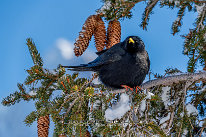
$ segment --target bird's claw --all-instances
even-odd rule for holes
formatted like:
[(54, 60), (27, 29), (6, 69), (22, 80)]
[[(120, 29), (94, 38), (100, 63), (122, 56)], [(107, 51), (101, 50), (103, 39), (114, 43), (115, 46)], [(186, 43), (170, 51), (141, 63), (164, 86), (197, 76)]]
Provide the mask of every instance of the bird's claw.
[(133, 90), (134, 89), (126, 85), (120, 85), (123, 87), (127, 90), (130, 89), (132, 92)]
[(137, 92), (138, 91), (142, 91), (141, 87), (137, 86), (136, 87), (136, 94)]
[[(133, 90), (134, 89), (126, 85), (120, 85), (123, 87), (127, 90), (130, 89), (132, 92)], [(135, 88), (136, 94), (138, 91), (142, 91), (141, 87), (137, 86)]]

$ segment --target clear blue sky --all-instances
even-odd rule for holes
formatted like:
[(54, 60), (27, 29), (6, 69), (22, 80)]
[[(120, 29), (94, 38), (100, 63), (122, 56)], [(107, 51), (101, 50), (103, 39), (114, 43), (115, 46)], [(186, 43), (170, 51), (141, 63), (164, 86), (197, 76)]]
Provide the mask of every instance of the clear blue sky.
[[(1, 65), (0, 70), (1, 74), (0, 83), (0, 101), (4, 97), (17, 90), (17, 82), (23, 83), (27, 75), (25, 70), (32, 66), (32, 62), (26, 44), (26, 38), (30, 37), (34, 40), (41, 55), (45, 60), (45, 65), (50, 69), (55, 68), (58, 64), (69, 65), (74, 63), (75, 57), (69, 60), (61, 57), (60, 51), (56, 46), (57, 39), (63, 39), (72, 42), (74, 42), (86, 18), (90, 15), (95, 14), (95, 10), (99, 8), (103, 4), (98, 0), (82, 0), (78, 1), (72, 0), (37, 0), (33, 1), (27, 0), (10, 1), (2, 0), (0, 3), (0, 60)], [(133, 18), (121, 21), (122, 29), (122, 41), (129, 35), (139, 35), (144, 41), (150, 57), (151, 63), (151, 71), (157, 73), (163, 73), (166, 68), (171, 67), (176, 67), (183, 71), (186, 71), (186, 66), (188, 58), (182, 54), (183, 48), (183, 40), (180, 35), (188, 33), (189, 28), (193, 28), (192, 23), (194, 22), (196, 14), (192, 13), (187, 13), (183, 21), (183, 26), (180, 33), (175, 36), (171, 36), (171, 27), (172, 23), (176, 18), (177, 10), (172, 10), (168, 8), (155, 8), (148, 27), (148, 31), (143, 31), (139, 26), (142, 16), (143, 11), (146, 5), (143, 3), (136, 5), (133, 11)], [(0, 104), (0, 137), (20, 137), (37, 136), (36, 124), (34, 124), (30, 127), (26, 127), (23, 123), (24, 118), (35, 108), (32, 104), (23, 102), (11, 107), (4, 107)], [(95, 50), (93, 45), (93, 41), (88, 49), (93, 53)], [(79, 58), (78, 63), (84, 60)]]

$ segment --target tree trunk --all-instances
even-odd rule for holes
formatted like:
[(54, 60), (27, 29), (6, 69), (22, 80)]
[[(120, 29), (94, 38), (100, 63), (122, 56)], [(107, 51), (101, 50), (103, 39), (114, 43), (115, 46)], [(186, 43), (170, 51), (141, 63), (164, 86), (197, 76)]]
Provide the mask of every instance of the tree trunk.
[(49, 119), (49, 115), (45, 115), (47, 116), (42, 116), (38, 118), (37, 124), (38, 132), (38, 137), (48, 137), (49, 130), (49, 126), (50, 120)]

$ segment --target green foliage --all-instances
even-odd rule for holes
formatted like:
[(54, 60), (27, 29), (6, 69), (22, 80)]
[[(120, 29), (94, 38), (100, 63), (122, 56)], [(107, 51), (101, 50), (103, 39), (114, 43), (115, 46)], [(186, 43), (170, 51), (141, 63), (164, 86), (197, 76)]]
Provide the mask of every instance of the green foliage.
[(184, 53), (186, 55), (189, 57), (188, 66), (188, 72), (195, 72), (198, 60), (203, 67), (205, 63), (206, 54), (204, 44), (205, 46), (205, 31), (206, 13), (205, 7), (206, 2), (199, 0), (193, 1), (195, 0), (161, 0), (163, 1), (157, 0), (129, 0), (125, 1), (119, 0), (103, 0), (101, 1), (105, 3), (104, 4), (101, 9), (97, 10), (97, 12), (102, 14), (101, 15), (107, 20), (130, 18), (132, 17), (132, 13), (131, 11), (134, 6), (138, 3), (144, 1), (148, 4), (147, 5), (144, 11), (142, 16), (142, 20), (140, 25), (142, 28), (147, 30), (147, 26), (149, 22), (150, 16), (153, 12), (152, 12), (155, 6), (159, 3), (160, 7), (168, 7), (172, 9), (176, 8), (180, 10), (178, 11), (177, 15), (177, 19), (173, 22), (172, 27), (172, 34), (174, 35), (179, 32), (182, 25), (183, 16), (185, 15), (186, 11), (193, 11), (197, 12), (197, 11), (198, 6), (202, 6), (203, 10), (198, 12), (200, 12), (198, 16), (197, 17), (195, 24), (194, 22), (195, 29), (191, 30), (190, 30), (189, 34), (185, 36)]
[(206, 54), (205, 49), (206, 40), (205, 38), (206, 28), (203, 28), (198, 31), (196, 30), (190, 30), (190, 32), (187, 36), (183, 36), (185, 37), (184, 52), (184, 54), (188, 56), (189, 57), (188, 66), (188, 72), (194, 72), (196, 70), (197, 62), (199, 61), (201, 65), (205, 65)]
[(169, 74), (182, 73), (179, 69), (175, 68), (168, 68), (165, 70), (165, 74)]
[(33, 122), (37, 120), (38, 116), (38, 113), (35, 111), (32, 112), (25, 118), (24, 123), (28, 126), (30, 126)]
[(30, 53), (31, 56), (34, 64), (39, 66), (43, 66), (43, 62), (41, 57), (40, 56), (40, 55), (37, 50), (36, 47), (31, 38), (28, 38), (27, 41), (27, 45), (29, 49)]
[(145, 9), (145, 10), (142, 16), (142, 22), (140, 26), (144, 29), (148, 30), (147, 29), (147, 27), (149, 20), (149, 15), (152, 14), (152, 11), (154, 7), (155, 7), (159, 0), (155, 0), (153, 1), (148, 1), (147, 6)]
[(123, 18), (131, 18), (132, 15), (130, 10), (134, 7), (134, 5), (140, 0), (130, 0), (126, 1), (116, 0), (102, 0), (103, 3), (104, 1), (104, 6), (101, 6), (103, 7), (97, 10), (98, 13), (102, 13), (106, 20), (111, 20)]
[(2, 103), (4, 106), (8, 106), (13, 105), (16, 103), (18, 103), (22, 100), (26, 101), (30, 101), (32, 98), (33, 100), (37, 97), (35, 95), (31, 95), (28, 93), (26, 93), (26, 90), (24, 86), (23, 85), (23, 84), (18, 83), (17, 85), (19, 89), (19, 91), (17, 91), (12, 94), (11, 94), (5, 98), (3, 99)]
[(190, 94), (191, 98), (192, 96), (191, 101), (194, 105), (199, 111), (200, 116), (204, 117), (206, 114), (206, 94), (205, 83), (199, 83), (193, 86), (193, 91), (191, 95)]
[[(167, 136), (179, 136), (185, 134), (188, 136), (200, 135), (200, 131), (206, 131), (206, 125), (205, 114), (206, 98), (205, 81), (198, 81), (193, 83), (188, 87), (185, 86), (186, 82), (171, 84), (169, 88), (162, 85), (143, 91), (128, 88), (125, 92), (129, 96), (131, 109), (123, 115), (120, 119), (116, 119), (109, 121), (105, 119), (105, 111), (110, 107), (119, 102), (121, 93), (112, 93), (102, 85), (96, 87), (92, 87), (91, 81), (85, 78), (79, 78), (77, 72), (71, 75), (67, 74), (64, 68), (60, 66), (52, 71), (44, 68), (42, 59), (33, 41), (29, 38), (27, 43), (34, 65), (27, 70), (28, 75), (23, 84), (17, 83), (19, 90), (8, 96), (1, 101), (4, 106), (10, 106), (23, 100), (26, 101), (34, 100), (36, 109), (29, 114), (24, 121), (26, 125), (30, 126), (35, 121), (41, 116), (50, 115), (55, 125), (55, 136), (62, 134), (70, 136), (85, 136), (90, 128), (90, 134), (100, 136), (151, 136), (155, 135), (164, 137)], [(132, 8), (139, 2), (146, 1), (147, 5), (143, 14), (141, 26), (145, 30), (147, 26), (153, 9), (159, 3), (161, 7), (178, 8), (177, 19), (172, 26), (172, 31), (173, 35), (180, 31), (182, 24), (183, 17), (188, 9), (188, 11), (196, 10), (195, 6), (204, 4), (200, 1), (186, 0), (164, 0), (159, 2), (159, 0), (129, 0), (125, 1), (119, 0), (102, 0), (105, 4), (103, 8), (97, 11), (107, 20), (130, 18), (132, 17)], [(193, 72), (197, 69), (198, 61), (201, 65), (205, 66), (206, 53), (205, 49), (206, 41), (205, 37), (206, 31), (206, 10), (202, 10), (199, 14), (194, 25), (196, 27), (190, 30), (189, 34), (185, 35), (184, 54), (189, 57), (188, 68), (188, 72)], [(182, 72), (176, 68), (167, 68), (164, 75), (154, 74), (154, 78), (161, 78)], [(190, 113), (187, 107), (188, 103), (200, 113)], [(204, 123), (200, 127), (200, 116)]]
[[(34, 62), (34, 66), (27, 70), (28, 76), (23, 84), (18, 84), (19, 91), (14, 93), (3, 99), (2, 104), (6, 106), (12, 105), (22, 100), (29, 101), (34, 99), (36, 110), (30, 113), (24, 120), (25, 124), (29, 126), (40, 117), (49, 114), (55, 124), (55, 135), (65, 134), (71, 136), (83, 136), (89, 133), (88, 129), (90, 128), (90, 134), (104, 136), (115, 136), (120, 135), (127, 136), (125, 135), (136, 136), (137, 134), (152, 136), (150, 135), (167, 136), (167, 128), (170, 129), (169, 133), (177, 136), (183, 133), (184, 130), (189, 130), (188, 135), (198, 134), (190, 127), (192, 126), (200, 128), (196, 122), (197, 118), (197, 114), (187, 115), (186, 105), (183, 102), (186, 97), (183, 91), (185, 83), (173, 84), (167, 93), (165, 94), (165, 87), (154, 87), (150, 92), (146, 91), (135, 91), (138, 89), (132, 89), (128, 88), (126, 92), (130, 97), (131, 109), (122, 116), (122, 118), (111, 121), (107, 121), (105, 118), (105, 112), (107, 108), (111, 107), (119, 101), (121, 93), (117, 93), (103, 94), (109, 91), (103, 85), (96, 88), (91, 87), (87, 78), (78, 78), (78, 73), (74, 73), (71, 75), (65, 73), (65, 69), (60, 66), (56, 69), (52, 71), (43, 68), (43, 65), (35, 64)], [(194, 94), (190, 94), (191, 98), (190, 103), (194, 105), (194, 107), (198, 109), (201, 116), (205, 117), (205, 90), (200, 91), (205, 85), (200, 83), (189, 88), (194, 89)], [(181, 71), (175, 68), (169, 68), (165, 70), (165, 75), (158, 77), (165, 77), (165, 76), (181, 72)], [(167, 106), (162, 99), (163, 93), (169, 97), (168, 100), (170, 102)], [(54, 92), (61, 91), (61, 94), (54, 96)], [(165, 122), (160, 120), (169, 117)], [(167, 124), (173, 121), (172, 126)], [(34, 53), (40, 55), (37, 51)]]
[[(27, 39), (27, 44), (32, 58), (34, 63), (34, 66), (27, 70), (28, 74), (24, 84), (17, 84), (19, 90), (7, 97), (3, 99), (2, 104), (6, 106), (13, 105), (21, 100), (30, 101), (31, 99), (35, 101), (36, 110), (32, 112), (28, 115), (24, 121), (26, 125), (30, 126), (33, 122), (37, 120), (39, 117), (44, 116), (49, 114), (55, 123), (55, 129), (56, 133), (60, 134), (64, 133), (65, 134), (72, 134), (71, 129), (81, 130), (81, 133), (76, 131), (76, 135), (85, 134), (88, 126), (85, 124), (88, 120), (88, 116), (89, 108), (88, 106), (89, 100), (94, 94), (94, 88), (86, 86), (82, 86), (89, 81), (85, 78), (78, 78), (78, 74), (74, 73), (71, 75), (64, 73), (66, 72), (64, 68), (60, 66), (52, 71), (43, 68), (43, 62), (41, 57), (37, 50), (35, 45), (31, 39)], [(57, 90), (61, 90), (63, 94), (54, 97), (54, 91), (59, 91)]]

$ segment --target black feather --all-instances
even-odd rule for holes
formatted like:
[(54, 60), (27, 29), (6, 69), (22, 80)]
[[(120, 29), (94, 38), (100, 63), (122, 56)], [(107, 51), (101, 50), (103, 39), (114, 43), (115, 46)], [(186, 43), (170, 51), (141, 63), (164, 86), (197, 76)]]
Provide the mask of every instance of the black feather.
[[(122, 85), (126, 85), (132, 87), (140, 86), (145, 78), (145, 77), (148, 72), (150, 68), (150, 62), (148, 54), (145, 49), (144, 43), (143, 42), (139, 37), (135, 36), (128, 36), (124, 41), (117, 44), (107, 50), (103, 50), (102, 52), (97, 52), (98, 57), (93, 61), (88, 63), (89, 64), (82, 64), (79, 66), (68, 66), (69, 69), (75, 71), (94, 71), (99, 73), (99, 77), (102, 82), (107, 86), (114, 88), (122, 88)], [(129, 42), (129, 38), (133, 39), (134, 43)]]
[(103, 50), (95, 53), (98, 55), (98, 56), (102, 54), (108, 50), (109, 49), (105, 49)]

